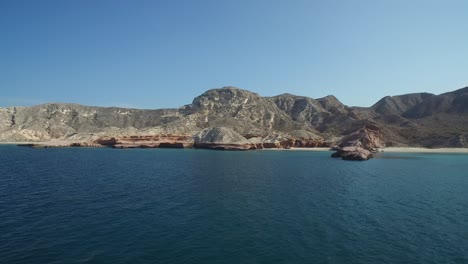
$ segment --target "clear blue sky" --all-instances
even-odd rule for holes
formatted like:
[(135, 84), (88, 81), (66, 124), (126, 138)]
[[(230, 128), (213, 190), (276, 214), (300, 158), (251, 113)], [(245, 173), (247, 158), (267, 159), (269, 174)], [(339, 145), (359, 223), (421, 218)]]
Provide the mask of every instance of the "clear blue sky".
[(0, 5), (0, 106), (37, 104), (47, 102), (71, 102), (92, 105), (108, 106), (112, 105), (145, 108), (177, 107), (191, 102), (193, 98), (208, 89), (230, 85), (250, 90), (266, 96), (277, 95), (285, 92), (317, 98), (332, 94), (348, 105), (369, 106), (385, 95), (394, 95), (412, 92), (442, 93), (468, 85), (468, 1), (392, 0), (345, 0), (341, 1), (283, 0), (211, 0), (124, 1), (114, 0), (46, 1), (1, 0)]

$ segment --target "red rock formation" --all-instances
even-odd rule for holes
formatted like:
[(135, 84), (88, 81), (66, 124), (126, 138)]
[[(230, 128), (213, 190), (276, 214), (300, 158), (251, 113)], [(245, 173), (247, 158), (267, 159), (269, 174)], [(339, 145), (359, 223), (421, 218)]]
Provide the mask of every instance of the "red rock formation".
[(327, 147), (330, 145), (318, 139), (299, 138), (297, 139), (289, 137), (278, 136), (273, 139), (253, 141), (246, 140), (238, 142), (212, 142), (194, 141), (194, 136), (182, 135), (160, 134), (162, 135), (133, 135), (117, 137), (102, 137), (90, 142), (53, 142), (46, 144), (29, 144), (24, 146), (43, 148), (48, 147), (100, 147), (123, 148), (199, 148), (219, 150), (251, 150), (275, 148), (276, 149), (288, 149), (292, 147), (298, 148), (303, 147), (313, 148), (314, 147)]
[(191, 136), (185, 135), (173, 135), (165, 134), (167, 135), (139, 136), (132, 136), (114, 137), (110, 138), (106, 137), (102, 138), (96, 140), (95, 143), (110, 147), (117, 148), (189, 148), (193, 147), (193, 140)]
[(246, 140), (238, 142), (212, 142), (194, 141), (194, 136), (182, 135), (160, 134), (162, 135), (133, 135), (117, 137), (102, 137), (90, 142), (55, 142), (36, 144), (25, 144), (24, 146), (36, 148), (67, 147), (96, 147), (127, 148), (200, 148), (218, 150), (247, 150), (270, 149), (288, 149), (292, 147), (300, 148), (303, 147), (311, 148), (316, 147), (328, 147), (329, 144), (317, 139), (299, 138), (297, 139), (289, 137), (279, 136), (264, 141), (260, 139), (251, 141)]
[(301, 148), (299, 147), (311, 148), (326, 147), (330, 147), (330, 143), (324, 141), (320, 139), (313, 139), (302, 138), (298, 139), (295, 139), (294, 142), (294, 147), (296, 147)]
[(380, 148), (385, 146), (383, 139), (383, 135), (379, 127), (371, 123), (366, 124), (360, 129), (344, 137), (339, 145), (339, 149), (335, 148), (336, 152), (332, 154), (332, 157), (340, 157), (345, 160), (367, 160), (373, 157), (371, 151), (373, 151), (377, 148)]
[(383, 135), (379, 127), (374, 124), (365, 124), (362, 128), (344, 137), (339, 145), (341, 147), (352, 146), (356, 146), (361, 147), (365, 149), (372, 150), (376, 148), (381, 148), (385, 146), (384, 139)]
[(58, 141), (60, 142), (39, 143), (18, 144), (17, 146), (35, 148), (57, 148), (76, 147), (104, 147), (103, 145), (93, 142), (62, 142)]

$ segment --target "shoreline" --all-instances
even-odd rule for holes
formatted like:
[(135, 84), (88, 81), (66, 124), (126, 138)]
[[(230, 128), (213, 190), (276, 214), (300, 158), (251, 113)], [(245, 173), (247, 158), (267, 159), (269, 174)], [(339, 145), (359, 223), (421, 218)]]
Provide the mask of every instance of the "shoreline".
[[(377, 154), (382, 153), (380, 154), (389, 153), (468, 153), (468, 148), (433, 148), (413, 147), (390, 147), (378, 149)], [(287, 151), (311, 151), (322, 152), (320, 151), (329, 152), (334, 152), (329, 148), (302, 148), (292, 147), (294, 148), (286, 149), (277, 148), (275, 149), (264, 149), (262, 150)]]
[(21, 142), (23, 141), (15, 142), (4, 142), (0, 141), (0, 145), (11, 145), (28, 144), (48, 144), (52, 142), (27, 142), (29, 141)]
[(380, 151), (391, 153), (468, 153), (468, 148), (432, 148), (412, 147), (387, 147), (389, 148), (385, 148), (378, 150)]
[(292, 147), (288, 149), (284, 148), (269, 148), (259, 149), (262, 150), (266, 150), (283, 151), (281, 150), (290, 151), (307, 151), (322, 152), (322, 151), (326, 152), (333, 151), (329, 149), (331, 148), (318, 147), (314, 148), (310, 147)]
[[(433, 153), (468, 153), (468, 148), (435, 148), (413, 147), (388, 147), (386, 148), (378, 149), (378, 153)], [(22, 141), (18, 142), (0, 142), (0, 145), (9, 145), (32, 144), (45, 145), (53, 147), (64, 147), (69, 144), (71, 144), (74, 142), (60, 141), (34, 142), (25, 142)], [(307, 147), (302, 148), (300, 147), (293, 147), (289, 149), (279, 148), (272, 148), (258, 149), (260, 150), (264, 150), (283, 151), (281, 150), (290, 151), (302, 151), (325, 152), (329, 152), (333, 151), (329, 148), (319, 147), (315, 148)], [(82, 146), (85, 147), (98, 147), (96, 146)]]

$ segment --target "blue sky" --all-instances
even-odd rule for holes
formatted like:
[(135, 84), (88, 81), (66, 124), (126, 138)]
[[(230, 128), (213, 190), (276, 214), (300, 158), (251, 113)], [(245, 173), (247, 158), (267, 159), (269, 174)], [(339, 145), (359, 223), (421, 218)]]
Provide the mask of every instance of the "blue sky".
[(122, 1), (116, 0), (42, 1), (4, 0), (0, 2), (0, 106), (37, 104), (47, 102), (72, 102), (90, 105), (147, 108), (180, 107), (208, 89), (225, 86), (235, 86), (253, 91), (265, 96), (271, 96), (287, 92), (316, 98), (332, 94), (348, 105), (369, 106), (384, 96), (416, 92), (442, 93), (468, 85), (468, 1), (368, 0), (330, 1), (294, 0), (212, 0)]

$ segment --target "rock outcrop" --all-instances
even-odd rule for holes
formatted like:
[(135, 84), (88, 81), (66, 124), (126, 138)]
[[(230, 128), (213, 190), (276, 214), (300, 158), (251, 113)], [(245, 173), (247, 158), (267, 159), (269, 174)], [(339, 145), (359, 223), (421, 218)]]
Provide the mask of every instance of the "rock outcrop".
[(232, 129), (224, 127), (214, 127), (205, 129), (194, 136), (194, 147), (199, 148), (219, 150), (244, 150), (255, 149), (259, 148), (256, 143), (251, 143), (244, 137)]
[(380, 129), (376, 124), (371, 123), (363, 124), (363, 127), (354, 132), (348, 134), (344, 137), (339, 145), (339, 147), (355, 146), (365, 148), (363, 149), (372, 150), (385, 147), (384, 138), (383, 134)]
[(331, 157), (336, 158), (342, 158), (343, 160), (347, 160), (364, 161), (369, 159), (373, 157), (372, 153), (370, 151), (358, 146), (346, 146), (348, 147), (343, 147), (341, 148), (336, 152), (331, 155)]
[(278, 107), (290, 116), (293, 120), (309, 124), (315, 127), (320, 125), (328, 118), (336, 114), (342, 114), (347, 113), (346, 107), (333, 96), (328, 96), (324, 98), (316, 99), (288, 94), (283, 94), (272, 98)]
[(372, 123), (365, 123), (361, 128), (344, 136), (340, 143), (334, 149), (336, 152), (332, 154), (332, 157), (340, 157), (345, 160), (367, 160), (373, 157), (372, 152), (379, 148), (381, 148), (385, 146), (382, 133), (380, 129), (376, 124)]
[(223, 127), (230, 128), (241, 134), (248, 134), (265, 135), (272, 132), (281, 132), (286, 133), (293, 130), (302, 129), (315, 132), (314, 128), (310, 125), (295, 121), (286, 113), (277, 107), (277, 106), (270, 98), (262, 97), (255, 93), (248, 91), (232, 87), (225, 87), (221, 89), (212, 89), (195, 98), (192, 104), (184, 107), (184, 111), (193, 115), (197, 126), (202, 129), (217, 127)]
[(112, 137), (103, 137), (98, 139), (94, 141), (94, 143), (109, 147), (116, 148), (189, 148), (193, 147), (193, 141), (191, 136), (185, 135), (171, 135), (165, 134), (167, 135), (145, 136), (134, 136)]

